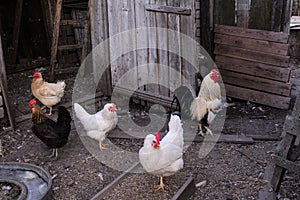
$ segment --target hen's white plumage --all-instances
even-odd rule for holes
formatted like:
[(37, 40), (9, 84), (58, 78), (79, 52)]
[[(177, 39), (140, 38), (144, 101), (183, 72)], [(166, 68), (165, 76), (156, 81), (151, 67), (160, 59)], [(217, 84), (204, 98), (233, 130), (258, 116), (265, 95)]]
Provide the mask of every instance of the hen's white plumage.
[(87, 132), (87, 135), (92, 138), (99, 141), (99, 145), (100, 149), (104, 148), (103, 140), (106, 138), (106, 134), (113, 129), (116, 125), (118, 121), (118, 118), (116, 112), (116, 105), (112, 103), (107, 103), (102, 110), (94, 114), (90, 114), (85, 111), (78, 103), (75, 103), (74, 106), (75, 114), (82, 124)]
[(183, 147), (184, 143), (183, 138), (183, 130), (181, 121), (179, 117), (175, 115), (171, 115), (171, 118), (169, 124), (169, 131), (166, 136), (162, 139), (158, 148), (153, 147), (153, 142), (157, 142), (155, 136), (151, 134), (147, 135), (144, 141), (144, 145), (139, 151), (139, 156), (140, 162), (145, 170), (150, 174), (157, 175), (161, 177), (161, 181), (158, 189), (164, 189), (164, 185), (162, 179), (163, 176), (169, 176), (175, 174), (179, 170), (183, 168), (183, 161), (182, 157), (183, 153)]

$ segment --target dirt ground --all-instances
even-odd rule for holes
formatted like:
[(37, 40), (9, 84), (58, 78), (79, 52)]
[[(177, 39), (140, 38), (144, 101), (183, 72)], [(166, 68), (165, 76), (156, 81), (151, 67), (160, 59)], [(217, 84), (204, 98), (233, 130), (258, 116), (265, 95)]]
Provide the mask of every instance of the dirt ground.
[[(262, 177), (269, 158), (275, 149), (281, 134), (286, 115), (288, 111), (276, 109), (247, 102), (231, 99), (235, 105), (228, 108), (224, 127), (222, 134), (257, 136), (267, 136), (275, 139), (270, 141), (262, 141), (258, 140), (253, 144), (218, 143), (205, 158), (200, 159), (198, 154), (201, 143), (194, 143), (186, 149), (184, 156), (184, 168), (175, 176), (166, 177), (165, 182), (168, 186), (167, 191), (157, 192), (153, 188), (159, 181), (158, 177), (147, 174), (132, 174), (121, 183), (109, 195), (107, 199), (169, 199), (188, 176), (192, 175), (197, 183), (204, 182), (203, 186), (199, 187), (191, 199), (257, 199), (259, 190), (265, 185)], [(53, 178), (52, 191), (52, 199), (62, 200), (66, 199), (90, 199), (121, 173), (107, 166), (95, 158), (85, 147), (80, 139), (72, 122), (72, 130), (67, 144), (59, 150), (59, 160), (53, 160), (48, 157), (52, 152), (31, 133), (31, 119), (18, 123), (16, 132), (1, 132), (4, 157), (0, 158), (0, 162), (23, 162), (38, 165), (49, 171)], [(9, 95), (17, 117), (30, 113), (27, 102), (32, 98), (30, 87), (32, 72), (25, 72), (8, 76)], [(287, 172), (279, 194), (279, 199), (300, 199), (300, 179), (299, 175)], [(112, 139), (111, 142), (129, 151), (137, 152), (144, 142), (137, 139)], [(66, 80), (67, 86), (62, 103), (71, 102), (72, 90), (75, 74), (59, 75), (59, 80)], [(7, 194), (0, 191), (0, 195)], [(0, 197), (2, 199), (8, 197)]]

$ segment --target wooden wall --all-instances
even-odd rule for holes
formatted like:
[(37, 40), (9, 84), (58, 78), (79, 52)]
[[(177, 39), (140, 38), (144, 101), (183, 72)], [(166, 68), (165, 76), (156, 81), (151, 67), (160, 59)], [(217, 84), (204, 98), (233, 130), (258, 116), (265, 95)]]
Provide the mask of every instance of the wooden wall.
[[(156, 48), (147, 48), (130, 52), (126, 52), (126, 48), (120, 46), (114, 46), (125, 41), (113, 41), (113, 45), (111, 43), (109, 54), (111, 55), (115, 53), (115, 48), (120, 48), (122, 53), (123, 49), (125, 50), (117, 60), (110, 59), (111, 63), (111, 73), (112, 85), (116, 85), (121, 77), (132, 68), (136, 66), (147, 65), (147, 70), (139, 71), (131, 76), (133, 84), (131, 89), (138, 88), (142, 92), (150, 93), (157, 96), (170, 97), (171, 92), (160, 84), (163, 83), (170, 87), (169, 79), (171, 79), (169, 71), (159, 66), (159, 64), (170, 66), (174, 69), (179, 71), (182, 77), (177, 77), (176, 81), (182, 82), (184, 77), (188, 79), (191, 85), (195, 85), (195, 80), (194, 78), (195, 72), (189, 63), (178, 55), (171, 54), (168, 49), (178, 49), (183, 48), (181, 45), (181, 38), (177, 35), (171, 35), (166, 31), (159, 32), (155, 31), (155, 27), (166, 28), (183, 33), (196, 40), (196, 11), (195, 6), (197, 5), (194, 0), (181, 1), (177, 0), (152, 0), (144, 1), (140, 0), (132, 1), (128, 0), (126, 1), (110, 1), (98, 2), (92, 1), (97, 6), (91, 6), (94, 8), (92, 20), (97, 20), (97, 22), (92, 22), (92, 35), (93, 47), (104, 39), (115, 35), (124, 31), (131, 30), (137, 28), (154, 27), (153, 29), (146, 34), (143, 41), (135, 41), (139, 36), (137, 31), (127, 39), (127, 44), (131, 45), (137, 42), (142, 42)], [(191, 12), (187, 14), (173, 11), (177, 8), (181, 8)], [(154, 84), (148, 85), (141, 85), (145, 80), (150, 78)], [(188, 49), (195, 54), (196, 46), (192, 46)], [(94, 66), (94, 71), (98, 71), (97, 66)], [(197, 1), (199, 9), (199, 1)]]

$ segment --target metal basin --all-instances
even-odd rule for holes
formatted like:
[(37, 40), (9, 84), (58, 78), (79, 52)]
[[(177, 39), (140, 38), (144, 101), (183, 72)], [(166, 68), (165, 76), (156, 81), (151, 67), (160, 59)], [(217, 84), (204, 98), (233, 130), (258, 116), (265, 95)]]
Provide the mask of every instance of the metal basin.
[(18, 200), (45, 200), (49, 198), (51, 194), (52, 179), (50, 175), (47, 171), (40, 167), (35, 165), (25, 163), (9, 162), (5, 162), (0, 164), (0, 182), (4, 183), (8, 183), (19, 186), (22, 190), (20, 196), (19, 194)]

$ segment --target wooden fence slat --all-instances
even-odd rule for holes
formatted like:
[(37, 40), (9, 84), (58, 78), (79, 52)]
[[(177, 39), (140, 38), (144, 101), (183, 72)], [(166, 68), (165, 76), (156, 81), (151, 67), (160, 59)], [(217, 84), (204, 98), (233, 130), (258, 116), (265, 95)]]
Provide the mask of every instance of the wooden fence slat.
[(248, 27), (249, 15), (250, 6), (249, 5), (249, 0), (240, 0), (236, 2), (237, 4), (237, 25), (238, 27), (242, 27), (246, 28)]
[(159, 12), (168, 13), (176, 14), (181, 15), (191, 15), (191, 10), (190, 8), (178, 7), (162, 5), (156, 5), (146, 4), (145, 7), (146, 10), (149, 11)]
[(223, 81), (226, 83), (233, 85), (237, 85), (242, 87), (254, 89), (267, 92), (268, 93), (278, 94), (284, 96), (290, 96), (291, 84), (287, 83), (280, 82), (263, 78), (248, 75), (219, 69), (222, 76)]
[(269, 65), (261, 63), (239, 59), (234, 58), (225, 56), (217, 55), (215, 61), (219, 69), (223, 69), (242, 73), (256, 76), (261, 77), (266, 77), (269, 79), (271, 79), (283, 82), (288, 82), (290, 77), (291, 69), (289, 68), (283, 68), (273, 65)]
[(288, 109), (291, 98), (272, 94), (266, 94), (268, 93), (253, 90), (239, 87), (227, 84), (225, 84), (226, 94), (227, 96), (244, 100), (248, 100), (252, 102), (270, 106), (273, 107), (281, 109)]
[(275, 65), (283, 67), (289, 67), (289, 56), (283, 56), (265, 53), (260, 52), (259, 49), (257, 51), (240, 48), (228, 46), (227, 45), (215, 44), (215, 49), (214, 53), (220, 55), (232, 57), (246, 60), (258, 62), (262, 63), (267, 64)]
[(263, 30), (271, 30), (271, 22), (270, 24), (271, 18), (272, 10), (271, 6), (272, 0), (263, 0), (265, 1), (257, 0), (251, 0), (251, 4), (250, 11), (249, 15), (250, 15), (248, 28), (258, 29)]
[(215, 43), (220, 44), (227, 45), (235, 47), (244, 48), (268, 53), (277, 54), (285, 56), (289, 54), (288, 53), (289, 44), (285, 44), (272, 42), (264, 40), (260, 40), (256, 39), (248, 38), (237, 36), (227, 35), (216, 33), (215, 36)]
[(272, 41), (280, 43), (284, 43), (287, 44), (288, 42), (289, 35), (287, 33), (275, 32), (266, 31), (262, 30), (252, 29), (247, 29), (240, 27), (229, 26), (219, 25), (216, 24), (215, 27), (215, 32), (229, 35), (246, 37), (250, 38), (263, 40)]

